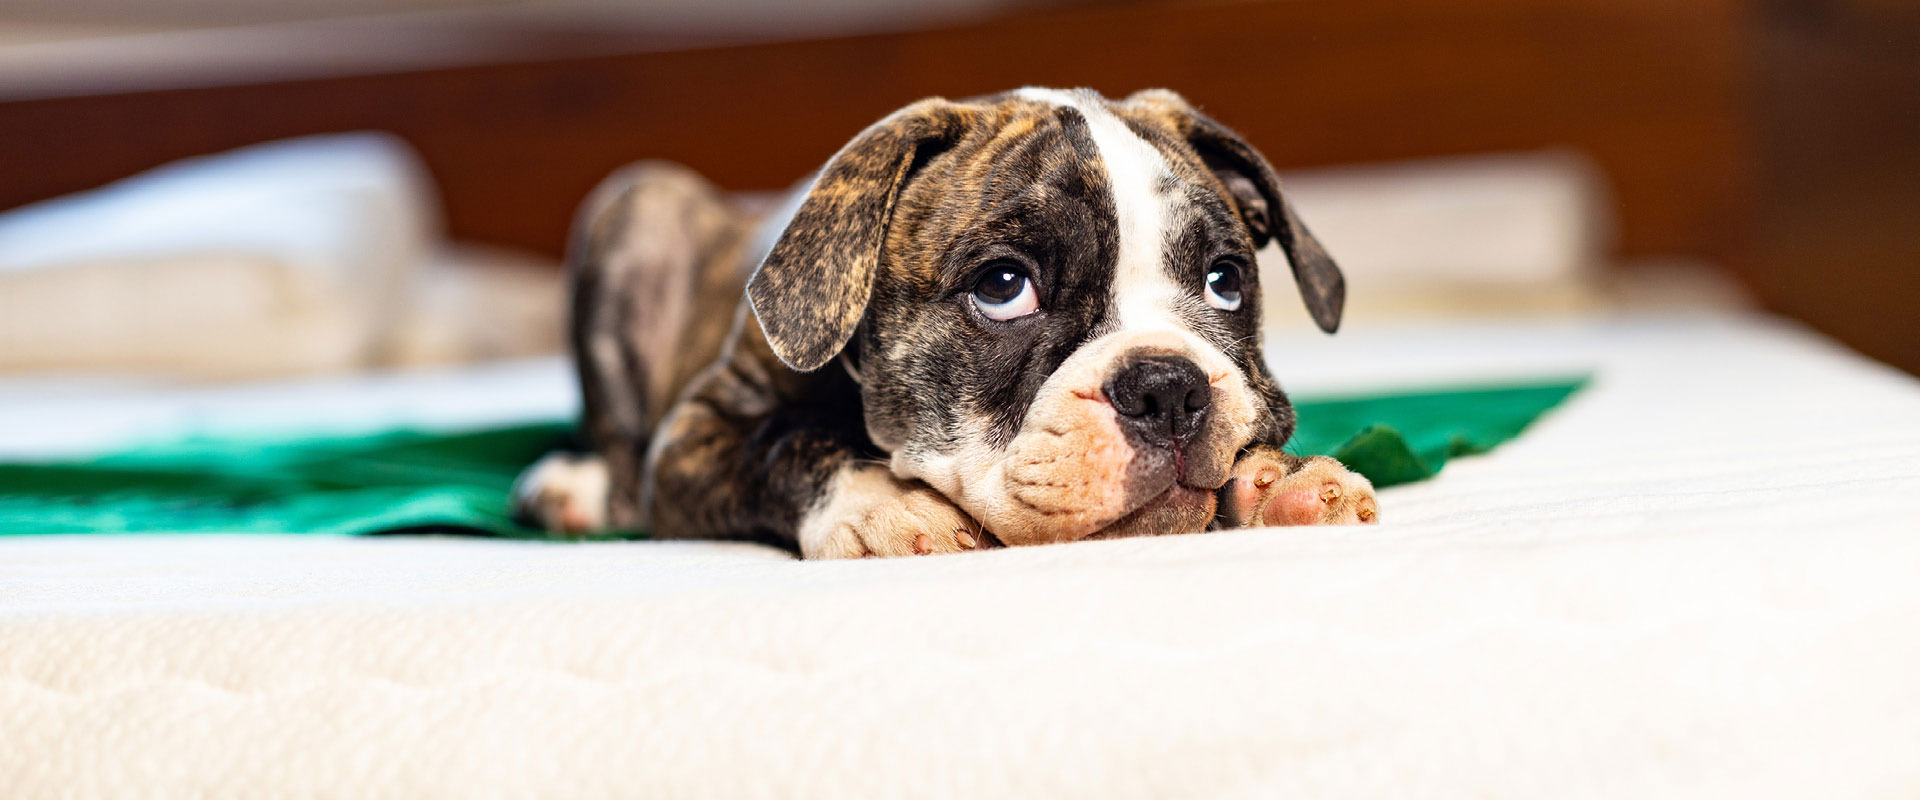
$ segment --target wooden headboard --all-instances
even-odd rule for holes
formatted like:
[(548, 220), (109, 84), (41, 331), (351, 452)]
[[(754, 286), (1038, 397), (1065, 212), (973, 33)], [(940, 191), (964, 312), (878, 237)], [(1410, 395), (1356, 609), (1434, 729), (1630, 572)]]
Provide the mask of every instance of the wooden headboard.
[(394, 131), (415, 145), (440, 184), (453, 235), (558, 254), (575, 204), (611, 168), (640, 158), (665, 158), (687, 163), (730, 189), (774, 188), (801, 177), (868, 122), (914, 98), (937, 94), (956, 97), (1027, 85), (1090, 86), (1112, 95), (1152, 86), (1171, 87), (1246, 135), (1281, 167), (1559, 146), (1585, 151), (1603, 168), (1616, 195), (1623, 252), (1721, 254), (1740, 215), (1749, 148), (1742, 127), (1739, 7), (1729, 0), (1285, 0), (1278, 2), (1186, 4), (1161, 2), (1053, 7), (942, 30), (484, 66), (270, 84), (0, 103), (0, 209), (87, 188), (175, 159), (281, 137), (361, 129)]

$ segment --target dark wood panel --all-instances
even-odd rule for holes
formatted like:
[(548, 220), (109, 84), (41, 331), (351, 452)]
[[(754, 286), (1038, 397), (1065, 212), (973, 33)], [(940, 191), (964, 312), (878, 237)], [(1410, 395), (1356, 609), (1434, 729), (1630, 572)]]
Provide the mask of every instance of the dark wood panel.
[(1874, 357), (1920, 375), (1920, 54), (1920, 6), (1871, 0), (1772, 0), (1759, 30), (1759, 207), (1739, 261), (1743, 275), (1769, 307), (1808, 322)]
[(414, 143), (442, 185), (450, 227), (460, 236), (557, 253), (573, 207), (596, 180), (619, 164), (645, 157), (679, 159), (732, 188), (771, 188), (800, 177), (867, 122), (917, 96), (978, 94), (1024, 84), (1088, 85), (1115, 95), (1159, 84), (1179, 90), (1249, 136), (1283, 167), (1546, 146), (1571, 146), (1594, 155), (1615, 185), (1626, 252), (1722, 252), (1741, 213), (1749, 157), (1742, 117), (1741, 12), (1737, 3), (1573, 0), (1290, 0), (1286, 2), (1191, 5), (1160, 2), (1056, 8), (946, 30), (275, 84), (0, 104), (0, 208), (82, 189), (176, 158), (293, 135), (370, 128), (394, 131)]

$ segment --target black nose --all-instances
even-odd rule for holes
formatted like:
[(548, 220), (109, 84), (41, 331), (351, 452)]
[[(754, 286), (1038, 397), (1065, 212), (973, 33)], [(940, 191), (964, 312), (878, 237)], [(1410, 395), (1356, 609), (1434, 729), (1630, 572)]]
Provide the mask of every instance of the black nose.
[(1211, 398), (1211, 388), (1204, 372), (1190, 360), (1175, 356), (1150, 356), (1134, 360), (1115, 374), (1103, 388), (1129, 435), (1145, 442), (1163, 446), (1184, 445), (1200, 426)]

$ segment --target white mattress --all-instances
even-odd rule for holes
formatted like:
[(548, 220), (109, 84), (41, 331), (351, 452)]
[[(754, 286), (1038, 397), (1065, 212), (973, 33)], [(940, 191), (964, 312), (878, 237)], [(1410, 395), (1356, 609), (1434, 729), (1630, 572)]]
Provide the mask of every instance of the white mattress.
[[(1920, 797), (1920, 384), (1789, 327), (1732, 319), (1412, 328), (1275, 342), (1275, 366), (1292, 389), (1359, 388), (1381, 373), (1412, 383), (1593, 367), (1596, 383), (1519, 439), (1489, 456), (1455, 462), (1435, 481), (1384, 492), (1380, 527), (1249, 531), (880, 561), (797, 563), (768, 548), (694, 543), (554, 544), (466, 540), (267, 537), (36, 537), (0, 540), (0, 797), (715, 797), (1278, 797)], [(524, 404), (493, 398), (496, 414), (567, 402), (558, 367), (524, 364)], [(388, 415), (435, 413), (394, 399), (392, 382), (354, 395), (381, 396)], [(60, 414), (15, 392), (15, 426)], [(425, 397), (462, 379), (412, 379)]]

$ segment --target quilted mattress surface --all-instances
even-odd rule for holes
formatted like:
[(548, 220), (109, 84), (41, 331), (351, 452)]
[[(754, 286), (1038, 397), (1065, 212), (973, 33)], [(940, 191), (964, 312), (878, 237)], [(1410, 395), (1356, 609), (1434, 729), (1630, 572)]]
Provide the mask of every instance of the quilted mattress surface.
[[(1591, 369), (1592, 385), (1496, 453), (1452, 462), (1437, 480), (1384, 492), (1379, 527), (1274, 529), (888, 560), (799, 563), (770, 548), (704, 543), (538, 543), (470, 539), (261, 536), (22, 537), (0, 540), (0, 797), (1264, 797), (1920, 797), (1920, 385), (1795, 329), (1754, 319), (1699, 319), (1414, 328), (1271, 346), (1277, 374), (1295, 391), (1356, 389), (1386, 373), (1409, 385)], [(501, 415), (569, 402), (560, 365), (537, 365), (514, 382), (533, 398)], [(16, 406), (6, 425), (59, 429), (48, 408), (0, 393)], [(429, 413), (376, 391), (387, 414)]]

